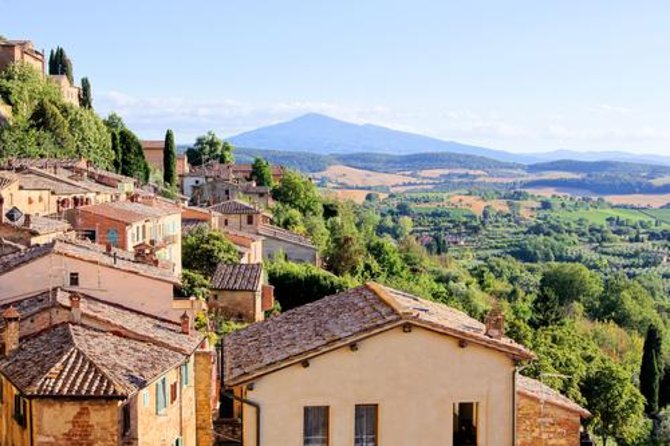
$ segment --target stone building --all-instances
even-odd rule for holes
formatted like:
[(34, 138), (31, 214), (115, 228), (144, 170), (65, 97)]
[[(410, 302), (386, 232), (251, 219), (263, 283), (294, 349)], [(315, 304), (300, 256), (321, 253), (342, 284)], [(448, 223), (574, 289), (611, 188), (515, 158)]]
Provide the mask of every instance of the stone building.
[(68, 222), (61, 220), (27, 214), (20, 214), (17, 218), (10, 220), (4, 217), (2, 201), (2, 197), (0, 197), (0, 238), (26, 246), (31, 246), (48, 243), (61, 236), (71, 233), (72, 229)]
[(210, 294), (208, 300), (208, 308), (213, 311), (223, 316), (228, 320), (251, 323), (260, 321), (264, 319), (264, 311), (272, 309), (274, 302), (273, 287), (266, 284), (267, 280), (264, 273), (262, 263), (246, 264), (229, 264), (221, 263), (218, 267), (210, 282)]
[[(146, 159), (150, 166), (155, 169), (162, 172), (164, 169), (164, 148), (165, 144), (164, 140), (141, 140), (142, 148)], [(176, 159), (176, 171), (177, 175), (184, 175), (189, 173), (189, 167), (185, 154), (177, 154)]]
[(265, 209), (269, 208), (272, 202), (270, 188), (263, 186), (256, 186), (254, 182), (241, 184), (225, 180), (216, 179), (193, 187), (191, 199), (191, 203), (197, 206), (202, 205), (207, 206), (231, 200), (244, 200), (249, 202), (259, 208)]
[(217, 213), (219, 221), (217, 227), (223, 230), (229, 229), (248, 232), (253, 231), (262, 224), (269, 224), (271, 219), (271, 215), (248, 203), (238, 200), (229, 200), (206, 208)]
[(550, 444), (554, 446), (571, 446), (580, 444), (580, 436), (581, 420), (592, 416), (588, 411), (548, 386), (536, 380), (523, 376), (518, 376), (517, 383), (517, 425), (518, 431), (517, 446), (534, 446), (540, 444)]
[[(503, 335), (502, 318), (491, 318), (484, 324), (455, 309), (373, 283), (321, 299), (227, 335), (224, 340), (223, 382), (227, 395), (236, 400), (224, 416), (242, 419), (242, 445), (256, 446), (272, 439), (272, 444), (375, 444), (396, 445), (507, 446), (515, 443), (518, 435), (514, 428), (516, 406), (515, 379), (520, 362), (534, 359), (533, 352)], [(545, 444), (554, 444), (552, 434), (546, 432)], [(543, 421), (535, 417), (535, 425)], [(570, 428), (579, 431), (579, 424)]]
[(20, 62), (29, 64), (41, 73), (44, 73), (45, 62), (44, 59), (44, 53), (35, 49), (32, 42), (27, 40), (0, 40), (0, 71), (2, 71), (11, 64)]
[(106, 203), (82, 207), (77, 210), (74, 226), (77, 231), (91, 240), (102, 245), (111, 245), (127, 251), (148, 250), (150, 255), (155, 256), (156, 261), (169, 262), (175, 275), (181, 274), (181, 208), (173, 204), (153, 196), (142, 196), (134, 195), (130, 200)]
[(170, 322), (83, 294), (58, 288), (30, 295), (1, 306), (2, 352), (0, 359), (0, 444), (17, 446), (40, 445), (64, 446), (83, 445), (170, 445), (212, 445), (212, 396), (215, 392), (213, 356), (205, 338), (192, 329), (192, 316), (185, 313), (179, 323)]

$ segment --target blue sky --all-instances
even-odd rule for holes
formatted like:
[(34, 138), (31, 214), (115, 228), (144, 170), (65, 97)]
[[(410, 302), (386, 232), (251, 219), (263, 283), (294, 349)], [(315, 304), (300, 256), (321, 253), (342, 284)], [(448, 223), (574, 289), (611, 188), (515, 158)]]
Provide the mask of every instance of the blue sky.
[(118, 0), (112, 2), (0, 0), (0, 33), (9, 38), (29, 38), (41, 49), (62, 45), (74, 61), (75, 77), (89, 76), (94, 89), (94, 107), (103, 114), (115, 109), (142, 138), (161, 138), (168, 127), (173, 128), (179, 142), (188, 142), (210, 128), (225, 136), (315, 111), (353, 122), (369, 122), (451, 140), (513, 151), (535, 151), (565, 148), (577, 150), (620, 150), (670, 154), (670, 4), (667, 0), (633, 2), (628, 0), (468, 0), (386, 0), (182, 1)]

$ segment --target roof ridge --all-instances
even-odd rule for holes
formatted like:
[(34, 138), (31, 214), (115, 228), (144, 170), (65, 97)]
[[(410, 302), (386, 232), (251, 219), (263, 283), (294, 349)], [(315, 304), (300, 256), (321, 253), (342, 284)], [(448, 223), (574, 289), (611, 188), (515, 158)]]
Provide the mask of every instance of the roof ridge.
[(365, 287), (375, 294), (380, 300), (390, 307), (400, 316), (404, 318), (414, 315), (413, 311), (404, 307), (389, 293), (385, 290), (383, 286), (373, 281), (365, 282)]

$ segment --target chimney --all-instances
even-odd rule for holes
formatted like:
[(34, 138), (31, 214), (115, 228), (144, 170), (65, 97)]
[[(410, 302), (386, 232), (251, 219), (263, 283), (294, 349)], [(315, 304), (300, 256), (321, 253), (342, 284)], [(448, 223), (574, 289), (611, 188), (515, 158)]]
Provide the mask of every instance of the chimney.
[(181, 316), (180, 318), (181, 324), (181, 332), (184, 334), (190, 334), (191, 330), (191, 320), (190, 316), (186, 310)]
[(4, 350), (5, 356), (10, 356), (19, 346), (19, 326), (20, 314), (12, 305), (2, 313), (5, 323), (5, 330), (3, 334)]
[(70, 315), (70, 320), (72, 323), (79, 324), (81, 321), (81, 310), (80, 306), (81, 302), (81, 295), (77, 293), (71, 292), (69, 297), (71, 310)]
[(487, 315), (485, 319), (486, 332), (485, 333), (487, 336), (493, 339), (501, 339), (504, 335), (504, 316), (499, 308), (493, 308)]
[(28, 228), (30, 228), (32, 224), (32, 221), (31, 214), (25, 214), (24, 216), (23, 227)]

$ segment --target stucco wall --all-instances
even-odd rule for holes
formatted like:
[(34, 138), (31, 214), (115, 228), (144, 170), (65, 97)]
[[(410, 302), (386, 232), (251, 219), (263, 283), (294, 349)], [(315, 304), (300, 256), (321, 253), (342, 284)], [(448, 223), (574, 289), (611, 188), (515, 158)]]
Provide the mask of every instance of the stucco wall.
[(268, 236), (264, 236), (263, 245), (263, 259), (268, 260), (273, 259), (278, 252), (283, 252), (290, 261), (299, 262), (304, 262), (317, 264), (317, 253), (315, 249), (292, 243), (279, 239)]
[(69, 285), (69, 272), (79, 272), (79, 289), (85, 293), (119, 303), (130, 308), (171, 318), (177, 320), (179, 315), (171, 309), (173, 297), (173, 287), (171, 283), (112, 268), (101, 266), (61, 255), (51, 254), (16, 268), (0, 276), (0, 289), (2, 293), (0, 301), (57, 286)]
[(21, 446), (26, 446), (30, 445), (30, 426), (31, 420), (29, 419), (25, 428), (19, 425), (15, 420), (13, 416), (14, 406), (13, 408), (14, 396), (17, 392), (7, 379), (0, 377), (3, 398), (0, 407), (1, 418), (0, 421), (0, 444), (4, 445)]
[[(330, 405), (330, 445), (353, 444), (355, 404), (379, 404), (379, 443), (389, 446), (424, 445), (452, 445), (453, 404), (459, 402), (478, 402), (480, 415), (478, 433), (480, 446), (508, 446), (512, 443), (513, 363), (505, 354), (471, 344), (465, 348), (460, 348), (456, 339), (415, 327), (411, 333), (406, 333), (399, 327), (358, 342), (358, 352), (345, 347), (312, 359), (308, 367), (297, 364), (255, 380), (254, 391), (246, 391), (246, 397), (262, 405), (261, 434), (264, 444), (289, 445), (303, 444), (303, 406)], [(244, 405), (244, 432), (246, 445), (255, 445), (254, 409)]]
[(579, 414), (556, 405), (544, 403), (534, 398), (519, 393), (517, 404), (517, 419), (518, 433), (517, 446), (534, 446), (538, 445), (555, 446), (570, 446), (579, 445), (580, 437), (580, 418)]
[(72, 401), (53, 399), (38, 399), (33, 402), (35, 427), (34, 432), (37, 446), (86, 446), (90, 445), (103, 446), (117, 446), (119, 439), (120, 420), (119, 401), (115, 400), (108, 401), (100, 400), (76, 400)]

